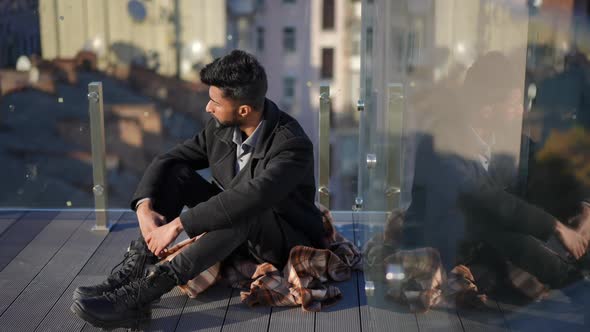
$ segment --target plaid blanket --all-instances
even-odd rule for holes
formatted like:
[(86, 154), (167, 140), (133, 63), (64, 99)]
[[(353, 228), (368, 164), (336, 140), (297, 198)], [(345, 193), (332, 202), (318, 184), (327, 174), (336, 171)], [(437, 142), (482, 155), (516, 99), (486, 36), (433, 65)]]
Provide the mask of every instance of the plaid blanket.
[[(367, 269), (378, 275), (384, 276), (387, 287), (386, 295), (396, 301), (408, 305), (412, 312), (425, 312), (434, 307), (452, 302), (461, 307), (482, 307), (486, 305), (487, 296), (477, 284), (485, 284), (484, 290), (491, 290), (493, 287), (487, 285), (498, 283), (498, 276), (488, 267), (477, 265), (457, 265), (447, 274), (442, 264), (439, 252), (434, 248), (427, 247), (410, 250), (401, 250), (400, 246), (404, 219), (404, 211), (398, 209), (389, 213), (383, 233), (376, 234), (367, 242), (363, 251)], [(504, 262), (505, 276), (512, 287), (531, 299), (539, 300), (547, 294), (548, 288), (532, 275), (508, 262)], [(477, 279), (472, 272), (477, 271)]]
[[(185, 285), (179, 286), (182, 291), (190, 297), (194, 297), (222, 279), (234, 287), (247, 289), (240, 294), (242, 302), (251, 306), (258, 305), (283, 306), (301, 306), (304, 311), (319, 311), (323, 308), (333, 304), (342, 298), (342, 294), (337, 287), (328, 283), (330, 281), (344, 281), (350, 279), (353, 271), (362, 269), (362, 260), (360, 250), (335, 230), (332, 216), (326, 208), (320, 206), (323, 216), (323, 221), (327, 236), (326, 240), (329, 245), (328, 249), (319, 249), (303, 246), (296, 246), (291, 249), (288, 260), (281, 272), (276, 267), (269, 263), (258, 264), (253, 260), (243, 258), (227, 260), (216, 264), (191, 280)], [(184, 248), (200, 238), (196, 237), (182, 242), (168, 249), (164, 260), (170, 260)]]

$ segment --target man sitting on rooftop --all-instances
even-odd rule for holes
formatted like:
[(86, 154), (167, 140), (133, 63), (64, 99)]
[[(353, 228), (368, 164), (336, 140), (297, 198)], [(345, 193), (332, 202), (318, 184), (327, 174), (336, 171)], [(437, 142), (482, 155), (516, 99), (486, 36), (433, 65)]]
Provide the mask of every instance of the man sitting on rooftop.
[[(200, 73), (201, 81), (209, 86), (209, 101), (205, 109), (213, 117), (199, 134), (154, 159), (147, 169), (131, 202), (132, 209), (136, 210), (141, 232), (139, 239), (131, 243), (123, 268), (110, 276), (103, 284), (75, 289), (72, 311), (95, 326), (110, 327), (129, 326), (147, 315), (149, 304), (171, 290), (174, 286), (184, 284), (208, 268), (238, 251), (249, 255), (259, 262), (268, 262), (279, 268), (285, 264), (291, 248), (297, 245), (324, 247), (324, 232), (320, 212), (314, 203), (316, 190), (313, 167), (314, 163), (312, 143), (296, 120), (279, 109), (276, 104), (266, 98), (267, 82), (265, 70), (253, 56), (242, 51), (235, 50), (204, 67)], [(169, 262), (152, 266), (164, 251), (184, 231), (191, 238), (206, 233)], [(214, 184), (207, 182), (194, 171), (210, 167)], [(184, 205), (189, 209), (182, 212)]]

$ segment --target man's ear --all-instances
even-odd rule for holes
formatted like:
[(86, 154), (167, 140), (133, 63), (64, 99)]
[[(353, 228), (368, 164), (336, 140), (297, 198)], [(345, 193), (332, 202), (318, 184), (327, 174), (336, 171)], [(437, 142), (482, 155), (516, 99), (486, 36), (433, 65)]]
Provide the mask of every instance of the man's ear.
[(240, 107), (239, 105), (238, 112), (239, 116), (244, 117), (248, 116), (252, 111), (253, 113), (253, 109), (251, 106), (247, 105), (241, 105)]

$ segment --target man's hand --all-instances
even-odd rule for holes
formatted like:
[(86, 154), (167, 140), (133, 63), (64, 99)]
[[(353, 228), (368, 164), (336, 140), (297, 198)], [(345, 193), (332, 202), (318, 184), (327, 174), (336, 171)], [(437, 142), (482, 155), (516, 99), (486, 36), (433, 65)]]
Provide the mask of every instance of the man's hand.
[(558, 238), (567, 251), (573, 256), (576, 260), (583, 256), (588, 249), (588, 242), (579, 232), (569, 228), (557, 220), (555, 230)]
[(147, 201), (139, 205), (137, 209), (137, 215), (142, 236), (147, 241), (147, 237), (152, 231), (166, 223), (165, 217), (160, 214), (156, 212), (152, 209), (151, 201)]
[(179, 218), (177, 218), (170, 223), (156, 228), (149, 233), (145, 238), (147, 244), (150, 251), (156, 256), (160, 256), (163, 251), (174, 241), (183, 230), (183, 228)]

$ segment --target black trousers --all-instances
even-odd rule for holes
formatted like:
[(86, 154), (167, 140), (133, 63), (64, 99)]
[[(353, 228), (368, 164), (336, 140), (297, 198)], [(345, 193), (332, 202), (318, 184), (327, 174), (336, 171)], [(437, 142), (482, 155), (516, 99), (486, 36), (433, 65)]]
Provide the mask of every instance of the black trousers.
[(482, 241), (487, 248), (496, 254), (499, 258), (508, 260), (517, 266), (537, 277), (540, 281), (548, 285), (553, 288), (560, 288), (581, 277), (580, 273), (574, 262), (561, 256), (547, 246), (547, 242), (550, 236), (545, 234), (541, 235), (533, 224), (529, 230), (521, 224), (508, 227), (499, 223), (495, 225), (488, 223), (486, 226), (487, 230), (479, 233), (475, 238)]
[[(170, 262), (170, 266), (181, 283), (185, 283), (216, 263), (225, 259), (233, 254), (240, 255), (248, 255), (260, 262), (268, 262), (280, 269), (286, 262), (291, 248), (297, 245), (311, 246), (311, 241), (300, 231), (295, 229), (289, 224), (276, 216), (270, 208), (256, 215), (246, 216), (233, 224), (214, 225), (209, 221), (203, 221), (205, 235), (185, 249)], [(203, 202), (220, 193), (221, 189), (205, 180), (187, 165), (177, 164), (168, 173), (160, 185), (161, 190), (155, 195), (153, 204), (154, 210), (161, 214), (170, 222), (179, 216), (184, 206), (193, 207), (199, 203)], [(187, 234), (191, 238), (201, 234)]]

